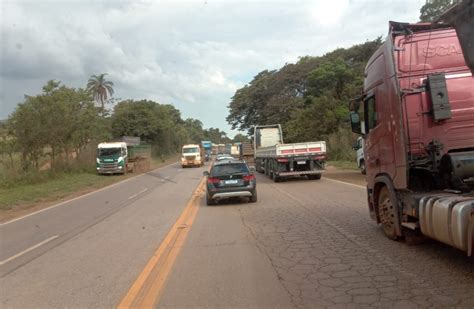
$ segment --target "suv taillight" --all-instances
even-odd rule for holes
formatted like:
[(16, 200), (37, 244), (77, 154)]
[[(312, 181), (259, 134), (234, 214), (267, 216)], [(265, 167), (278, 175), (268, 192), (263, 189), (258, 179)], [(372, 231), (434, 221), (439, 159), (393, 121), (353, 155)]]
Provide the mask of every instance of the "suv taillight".
[(208, 183), (213, 183), (211, 184), (219, 183), (220, 179), (218, 178), (212, 177), (208, 177), (207, 182)]
[(243, 180), (246, 181), (250, 181), (255, 180), (255, 176), (253, 175), (247, 175), (243, 177)]

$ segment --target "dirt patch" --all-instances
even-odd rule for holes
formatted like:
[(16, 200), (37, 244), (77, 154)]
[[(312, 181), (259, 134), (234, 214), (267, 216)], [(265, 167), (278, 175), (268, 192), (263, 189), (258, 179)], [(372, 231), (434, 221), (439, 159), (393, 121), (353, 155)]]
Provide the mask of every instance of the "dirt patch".
[(179, 156), (177, 155), (166, 159), (152, 162), (147, 170), (142, 170), (139, 172), (129, 173), (125, 175), (109, 176), (102, 176), (105, 177), (111, 177), (114, 181), (88, 186), (71, 193), (61, 198), (49, 198), (29, 203), (15, 205), (10, 209), (0, 210), (0, 224), (29, 214), (50, 207), (54, 205), (86, 194), (121, 181), (128, 179), (155, 169), (161, 167), (171, 164), (178, 161)]
[(327, 166), (326, 171), (323, 175), (323, 177), (336, 180), (350, 183), (366, 187), (366, 180), (365, 175), (362, 175), (360, 171), (356, 170), (347, 169), (343, 169), (337, 168), (333, 166)]

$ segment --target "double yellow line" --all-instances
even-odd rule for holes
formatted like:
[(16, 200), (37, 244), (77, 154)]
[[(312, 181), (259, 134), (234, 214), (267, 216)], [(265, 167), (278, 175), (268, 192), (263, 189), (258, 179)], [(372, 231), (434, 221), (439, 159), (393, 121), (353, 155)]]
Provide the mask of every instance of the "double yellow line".
[(161, 244), (147, 264), (142, 272), (135, 281), (127, 293), (118, 306), (118, 308), (151, 308), (155, 306), (158, 301), (167, 278), (186, 239), (190, 229), (196, 217), (199, 208), (200, 200), (205, 189), (205, 178), (202, 178), (197, 188), (193, 193), (183, 212), (170, 230)]

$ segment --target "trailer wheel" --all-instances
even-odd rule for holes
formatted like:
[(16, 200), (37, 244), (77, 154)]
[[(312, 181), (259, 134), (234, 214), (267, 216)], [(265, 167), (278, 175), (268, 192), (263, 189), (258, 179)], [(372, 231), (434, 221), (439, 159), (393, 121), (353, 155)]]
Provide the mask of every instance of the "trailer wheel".
[(378, 203), (378, 207), (380, 219), (384, 233), (389, 239), (396, 240), (398, 236), (397, 235), (397, 225), (399, 221), (398, 216), (398, 212), (396, 206), (398, 201), (392, 201), (388, 188), (385, 186), (379, 191)]

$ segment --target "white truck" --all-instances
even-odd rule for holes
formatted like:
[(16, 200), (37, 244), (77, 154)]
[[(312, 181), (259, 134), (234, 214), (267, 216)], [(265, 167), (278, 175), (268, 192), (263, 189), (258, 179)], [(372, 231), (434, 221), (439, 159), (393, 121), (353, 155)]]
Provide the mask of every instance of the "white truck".
[(324, 141), (284, 144), (282, 134), (282, 130), (280, 124), (275, 125), (255, 126), (254, 131), (253, 138), (255, 165), (256, 170), (267, 175), (276, 182), (288, 177), (297, 176), (306, 176), (310, 179), (320, 179), (325, 169), (326, 149), (326, 144)]
[(358, 137), (357, 140), (352, 147), (356, 152), (356, 157), (357, 165), (363, 175), (367, 174), (366, 173), (365, 161), (364, 154), (364, 141), (362, 137)]
[(204, 152), (204, 148), (203, 148), (198, 144), (188, 144), (182, 146), (181, 166), (184, 168), (190, 166), (199, 167), (203, 165), (204, 165), (205, 156)]

